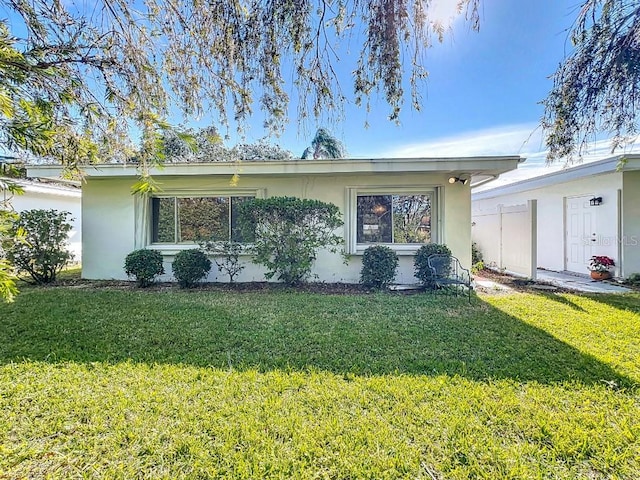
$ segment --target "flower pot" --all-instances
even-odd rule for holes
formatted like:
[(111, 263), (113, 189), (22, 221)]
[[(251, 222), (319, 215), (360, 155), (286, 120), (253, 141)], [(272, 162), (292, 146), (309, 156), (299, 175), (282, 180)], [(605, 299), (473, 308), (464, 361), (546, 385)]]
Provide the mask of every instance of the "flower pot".
[(599, 281), (611, 278), (611, 273), (608, 271), (591, 271), (590, 275), (593, 280)]

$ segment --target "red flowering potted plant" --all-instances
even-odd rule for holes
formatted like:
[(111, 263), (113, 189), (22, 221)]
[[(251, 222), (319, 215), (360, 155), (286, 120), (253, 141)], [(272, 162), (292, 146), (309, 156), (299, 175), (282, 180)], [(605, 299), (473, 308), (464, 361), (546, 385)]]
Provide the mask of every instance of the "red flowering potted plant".
[(610, 269), (615, 266), (614, 260), (607, 256), (596, 256), (591, 257), (588, 269), (591, 271), (591, 278), (595, 280), (602, 280), (606, 279), (611, 278), (611, 273)]

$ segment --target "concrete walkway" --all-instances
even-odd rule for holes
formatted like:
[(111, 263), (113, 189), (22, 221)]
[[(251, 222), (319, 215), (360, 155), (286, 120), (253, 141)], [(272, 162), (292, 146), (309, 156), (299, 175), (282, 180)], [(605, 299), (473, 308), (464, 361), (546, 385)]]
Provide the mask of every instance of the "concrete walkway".
[(588, 275), (580, 276), (546, 270), (537, 269), (537, 281), (548, 283), (559, 287), (583, 292), (594, 293), (625, 293), (633, 291), (623, 286), (614, 284), (613, 282), (601, 281), (594, 281)]

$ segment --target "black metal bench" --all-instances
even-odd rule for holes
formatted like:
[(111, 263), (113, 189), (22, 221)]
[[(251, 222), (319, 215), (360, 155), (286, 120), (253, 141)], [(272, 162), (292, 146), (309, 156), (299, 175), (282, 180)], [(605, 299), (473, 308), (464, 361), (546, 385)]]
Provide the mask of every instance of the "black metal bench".
[(431, 276), (427, 285), (434, 291), (442, 291), (446, 293), (451, 293), (457, 296), (458, 294), (465, 295), (465, 288), (468, 294), (469, 302), (471, 302), (471, 293), (472, 289), (470, 273), (468, 269), (463, 268), (457, 258), (447, 254), (432, 254), (427, 259), (428, 265), (431, 271)]

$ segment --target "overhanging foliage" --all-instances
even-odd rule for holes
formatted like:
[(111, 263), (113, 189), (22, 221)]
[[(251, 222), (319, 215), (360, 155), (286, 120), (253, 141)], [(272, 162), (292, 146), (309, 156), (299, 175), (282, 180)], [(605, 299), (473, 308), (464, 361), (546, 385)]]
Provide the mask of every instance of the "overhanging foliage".
[(547, 133), (548, 159), (552, 161), (559, 159), (570, 160), (585, 153), (590, 145), (597, 139), (597, 135), (605, 133), (612, 138), (611, 147), (612, 151), (635, 140), (638, 134), (638, 122), (640, 113), (640, 3), (630, 0), (588, 0), (583, 4), (571, 35), (574, 50), (564, 61), (553, 76), (554, 86), (544, 103), (545, 111), (543, 126)]

